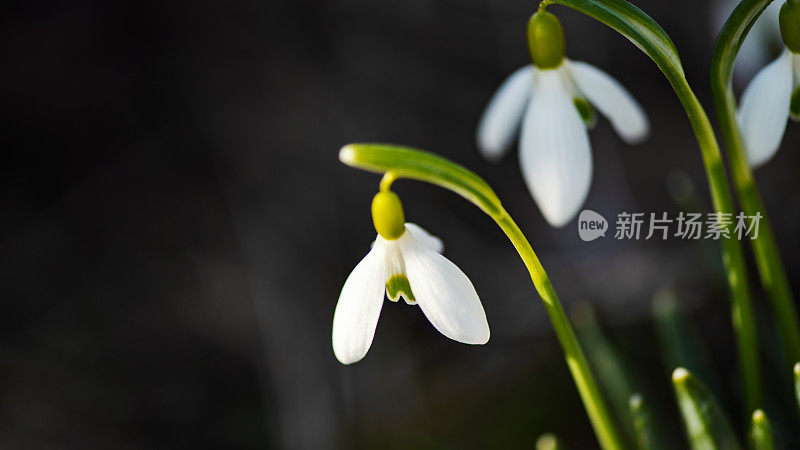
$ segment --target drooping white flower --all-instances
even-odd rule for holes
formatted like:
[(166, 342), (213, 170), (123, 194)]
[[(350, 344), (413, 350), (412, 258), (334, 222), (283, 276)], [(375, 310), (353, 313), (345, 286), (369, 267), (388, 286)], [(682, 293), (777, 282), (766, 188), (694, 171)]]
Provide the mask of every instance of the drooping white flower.
[[(563, 54), (563, 32), (557, 19), (549, 13), (538, 12), (530, 19), (528, 31), (529, 45), (534, 63), (517, 70), (502, 83), (484, 110), (477, 129), (477, 144), (482, 155), (489, 160), (497, 160), (508, 150), (521, 124), (519, 144), (520, 167), (529, 190), (546, 220), (555, 227), (563, 226), (575, 217), (587, 197), (592, 177), (592, 158), (587, 129), (593, 125), (593, 106), (610, 121), (611, 125), (626, 143), (637, 143), (646, 138), (649, 132), (649, 124), (646, 114), (630, 93), (608, 74), (588, 64), (566, 59)], [(537, 25), (536, 20), (547, 22), (545, 32)]]
[(744, 91), (737, 113), (737, 120), (750, 166), (758, 167), (764, 164), (772, 158), (780, 146), (789, 118), (800, 121), (800, 30), (800, 1), (786, 2), (780, 11), (781, 32), (786, 47), (779, 57), (759, 71)]
[(398, 217), (402, 219), (402, 209), (390, 219), (395, 222), (394, 231), (388, 233), (380, 224), (380, 213), (376, 213), (375, 205), (379, 196), (394, 193), (382, 192), (377, 195), (373, 205), (373, 216), (379, 233), (370, 251), (355, 268), (346, 281), (339, 298), (334, 315), (332, 338), (333, 350), (338, 360), (346, 365), (357, 362), (365, 356), (372, 342), (385, 296), (394, 302), (402, 297), (407, 304), (419, 306), (422, 312), (436, 329), (450, 339), (469, 344), (484, 344), (488, 341), (490, 334), (484, 310), (472, 283), (462, 271), (440, 253), (443, 249), (442, 241), (413, 223), (397, 223)]

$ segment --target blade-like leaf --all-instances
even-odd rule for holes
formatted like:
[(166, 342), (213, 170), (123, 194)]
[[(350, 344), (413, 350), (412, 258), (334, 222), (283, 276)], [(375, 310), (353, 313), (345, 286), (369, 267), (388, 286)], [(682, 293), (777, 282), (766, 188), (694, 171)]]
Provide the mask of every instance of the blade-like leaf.
[(662, 448), (661, 441), (658, 437), (653, 421), (652, 415), (641, 394), (635, 393), (630, 397), (629, 404), (630, 412), (634, 429), (636, 441), (639, 450), (657, 450)]
[[(668, 289), (662, 289), (653, 296), (652, 309), (659, 343), (665, 367), (684, 367), (692, 373), (708, 382), (713, 386), (718, 383), (718, 379), (711, 368), (705, 342), (688, 315), (679, 308), (678, 299), (673, 291)], [(721, 393), (715, 390), (716, 395)]]
[(766, 415), (763, 411), (759, 409), (754, 412), (752, 416), (751, 433), (751, 437), (754, 450), (774, 450), (774, 444), (770, 425)]
[(729, 421), (712, 395), (704, 385), (685, 369), (679, 368), (673, 372), (672, 381), (691, 447), (695, 450), (737, 450), (741, 447), (734, 433)]
[(630, 415), (629, 400), (633, 392), (630, 375), (631, 371), (625, 364), (614, 344), (601, 328), (591, 303), (587, 301), (578, 304), (571, 312), (572, 318), (579, 340), (583, 345), (590, 363), (594, 369), (600, 385), (611, 405), (623, 430), (631, 442), (635, 440), (633, 421)]

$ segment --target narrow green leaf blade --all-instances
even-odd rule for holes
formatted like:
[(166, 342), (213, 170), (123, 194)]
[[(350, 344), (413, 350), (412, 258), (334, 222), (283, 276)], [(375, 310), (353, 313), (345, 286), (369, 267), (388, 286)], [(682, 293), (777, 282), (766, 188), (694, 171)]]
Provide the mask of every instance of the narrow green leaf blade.
[(629, 403), (630, 412), (634, 429), (636, 444), (639, 450), (657, 450), (661, 448), (660, 441), (658, 437), (649, 407), (646, 404), (642, 395), (638, 393), (634, 393), (630, 398)]
[(695, 450), (737, 450), (741, 448), (728, 419), (715, 399), (706, 387), (689, 372), (683, 368), (677, 368), (673, 373), (672, 380), (679, 407), (683, 417), (685, 426), (691, 447)]
[(718, 380), (710, 365), (705, 343), (703, 339), (685, 312), (680, 310), (676, 294), (671, 289), (662, 289), (654, 295), (652, 302), (652, 310), (660, 349), (665, 367), (683, 367), (713, 386)]
[(376, 173), (392, 173), (395, 177), (414, 179), (435, 184), (455, 192), (479, 207), (492, 217), (499, 217), (503, 211), (500, 201), (494, 192), (484, 180), (474, 173), (460, 165), (426, 151), (406, 147), (383, 144), (367, 144), (357, 143), (347, 145), (340, 150), (339, 159), (347, 165)]
[(586, 301), (577, 305), (572, 311), (572, 318), (578, 337), (597, 376), (598, 381), (616, 416), (618, 422), (630, 441), (634, 441), (633, 421), (630, 415), (629, 400), (633, 392), (630, 376), (631, 371), (626, 367), (614, 344), (601, 328), (591, 303)]
[(751, 437), (754, 450), (774, 450), (774, 443), (772, 437), (771, 427), (765, 413), (759, 409), (754, 412), (752, 416), (751, 433)]

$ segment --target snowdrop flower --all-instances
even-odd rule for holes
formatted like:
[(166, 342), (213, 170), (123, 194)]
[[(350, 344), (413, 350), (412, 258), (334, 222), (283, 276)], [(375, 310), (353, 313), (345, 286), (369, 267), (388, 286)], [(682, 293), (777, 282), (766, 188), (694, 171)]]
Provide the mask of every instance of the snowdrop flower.
[[(734, 74), (737, 83), (747, 81), (766, 63), (774, 56), (782, 45), (778, 18), (782, 1), (773, 1), (764, 11), (756, 21), (742, 44), (737, 56)], [(718, 0), (712, 4), (712, 39), (716, 40), (718, 34), (734, 9), (739, 4), (739, 0)]]
[(609, 119), (612, 126), (626, 143), (638, 143), (648, 135), (649, 125), (644, 111), (628, 91), (606, 73), (588, 64), (566, 59), (563, 29), (558, 18), (540, 8), (529, 20), (527, 32), (530, 53), (534, 64), (523, 67), (511, 74), (498, 89), (484, 111), (477, 128), (477, 144), (482, 155), (489, 160), (496, 160), (502, 157), (511, 144), (520, 126), (519, 153), (521, 170), (530, 192), (544, 217), (552, 226), (562, 227), (575, 216), (587, 197), (592, 177), (592, 158), (587, 130), (594, 122), (593, 106)]
[(395, 303), (401, 296), (408, 305), (419, 305), (422, 312), (437, 330), (451, 339), (468, 344), (486, 344), (490, 334), (484, 310), (475, 289), (465, 274), (456, 266), (440, 254), (443, 249), (443, 242), (415, 224), (405, 222), (402, 204), (396, 194), (387, 190), (378, 193), (373, 199), (372, 208), (373, 221), (378, 234), (372, 248), (356, 267), (345, 282), (335, 310), (332, 335), (333, 350), (338, 360), (346, 365), (357, 362), (365, 356), (373, 339), (385, 295)]
[(737, 118), (749, 163), (754, 167), (761, 166), (772, 158), (780, 146), (789, 117), (800, 121), (800, 0), (788, 0), (781, 9), (779, 18), (782, 37), (786, 47), (780, 56), (761, 70), (754, 78), (745, 90), (737, 114)]

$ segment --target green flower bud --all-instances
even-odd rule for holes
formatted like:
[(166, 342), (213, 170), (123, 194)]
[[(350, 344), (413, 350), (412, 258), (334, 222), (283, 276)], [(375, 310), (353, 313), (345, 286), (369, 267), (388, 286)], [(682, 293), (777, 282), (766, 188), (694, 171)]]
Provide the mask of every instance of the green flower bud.
[(794, 53), (800, 53), (800, 0), (787, 0), (781, 8), (779, 15), (779, 21), (782, 38), (787, 48)]
[(374, 226), (379, 235), (385, 239), (390, 240), (395, 240), (402, 236), (405, 231), (405, 219), (402, 204), (398, 196), (394, 193), (390, 191), (380, 191), (373, 199), (371, 208)]
[(563, 28), (558, 18), (552, 14), (540, 9), (538, 12), (532, 15), (528, 23), (527, 36), (529, 51), (534, 64), (540, 69), (553, 69), (560, 66), (565, 56), (565, 41)]

